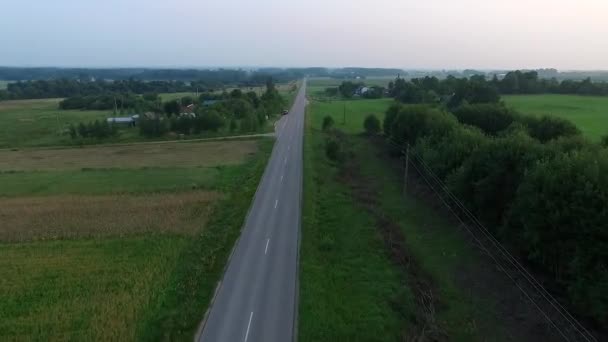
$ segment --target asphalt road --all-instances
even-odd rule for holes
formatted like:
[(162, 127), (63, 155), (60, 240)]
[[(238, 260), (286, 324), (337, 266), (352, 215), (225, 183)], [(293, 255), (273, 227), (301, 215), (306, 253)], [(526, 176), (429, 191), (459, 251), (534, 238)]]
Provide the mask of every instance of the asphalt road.
[(301, 199), (303, 162), (302, 153), (306, 81), (304, 81), (289, 113), (277, 123), (277, 139), (266, 169), (259, 185), (240, 237), (236, 245), (207, 317), (203, 325), (198, 341), (213, 342), (237, 342), (241, 341), (256, 342), (285, 342), (294, 340), (297, 303), (298, 244), (301, 219)]

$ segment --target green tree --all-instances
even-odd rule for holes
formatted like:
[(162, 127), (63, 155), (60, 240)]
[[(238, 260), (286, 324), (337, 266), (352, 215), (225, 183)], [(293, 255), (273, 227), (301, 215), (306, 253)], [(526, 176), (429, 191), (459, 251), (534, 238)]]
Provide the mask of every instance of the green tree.
[(169, 118), (173, 115), (178, 115), (181, 109), (179, 103), (175, 100), (174, 100), (166, 102), (163, 106), (163, 109), (165, 113)]
[(332, 117), (328, 115), (324, 117), (322, 124), (322, 128), (325, 132), (326, 131), (330, 129), (333, 128), (334, 124), (334, 121)]
[(378, 134), (381, 130), (380, 123), (379, 119), (373, 114), (370, 114), (365, 118), (364, 123), (364, 128), (367, 134), (372, 135), (374, 135)]

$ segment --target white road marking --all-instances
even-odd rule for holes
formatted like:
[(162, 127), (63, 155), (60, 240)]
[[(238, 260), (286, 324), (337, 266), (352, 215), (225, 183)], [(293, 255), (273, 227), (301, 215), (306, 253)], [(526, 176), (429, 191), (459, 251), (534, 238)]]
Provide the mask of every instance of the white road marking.
[(252, 311), (250, 315), (249, 322), (247, 328), (246, 334), (244, 340), (246, 342), (248, 339), (248, 335), (250, 330), (250, 326), (252, 321), (253, 311)]
[(279, 199), (275, 200), (275, 204), (274, 208), (276, 209), (278, 204), (278, 200)]
[(285, 157), (284, 162), (285, 165), (287, 162), (287, 157)]
[(267, 241), (265, 249), (265, 256), (267, 253), (268, 248), (269, 244), (269, 240), (271, 239), (267, 239)]
[(289, 144), (287, 150), (289, 151), (290, 150), (290, 146)]
[(282, 175), (281, 174), (280, 181), (282, 184), (283, 178), (285, 176)]

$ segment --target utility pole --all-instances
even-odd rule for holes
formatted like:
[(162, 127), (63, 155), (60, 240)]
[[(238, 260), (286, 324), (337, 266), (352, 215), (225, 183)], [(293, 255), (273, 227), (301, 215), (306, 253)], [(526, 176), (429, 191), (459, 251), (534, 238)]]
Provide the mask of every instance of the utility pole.
[(409, 150), (410, 148), (409, 143), (407, 143), (405, 153), (405, 162), (403, 186), (403, 195), (405, 198), (407, 190), (407, 185), (409, 166)]

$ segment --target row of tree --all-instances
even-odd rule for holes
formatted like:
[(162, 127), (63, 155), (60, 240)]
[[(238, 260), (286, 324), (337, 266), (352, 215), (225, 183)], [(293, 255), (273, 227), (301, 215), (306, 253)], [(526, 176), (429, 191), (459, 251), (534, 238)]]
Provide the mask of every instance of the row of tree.
[(72, 139), (85, 138), (83, 139), (90, 138), (102, 139), (110, 137), (115, 136), (119, 133), (115, 125), (111, 125), (106, 121), (102, 121), (97, 120), (87, 123), (81, 123), (76, 126), (72, 124), (68, 127), (69, 134)]
[(516, 71), (508, 72), (501, 80), (495, 75), (491, 82), (502, 94), (536, 94), (545, 93), (566, 94), (587, 95), (608, 96), (608, 82), (592, 82), (590, 77), (580, 81), (568, 80), (559, 81), (555, 78), (546, 79), (540, 78), (538, 72), (534, 71), (523, 72), (518, 70)]
[(464, 106), (452, 113), (423, 105), (409, 106), (394, 104), (385, 114), (383, 129), (393, 148), (409, 144), (434, 172), (496, 236), (552, 276), (566, 291), (569, 298), (581, 314), (593, 318), (604, 325), (608, 324), (608, 209), (608, 151), (604, 147), (586, 141), (571, 124), (558, 119), (549, 118), (531, 119), (508, 110), (500, 105), (479, 104)]
[(214, 76), (213, 72), (209, 72), (206, 79), (198, 79), (187, 83), (183, 81), (145, 81), (133, 79), (109, 81), (101, 80), (92, 81), (73, 79), (57, 79), (28, 81), (9, 83), (6, 90), (0, 90), (0, 100), (82, 97), (123, 94), (169, 93), (182, 92), (210, 92), (231, 85), (242, 87), (262, 86), (269, 77), (259, 73), (247, 74), (231, 77), (232, 73), (226, 74), (222, 73)]
[[(163, 114), (151, 118), (143, 117), (139, 124), (141, 134), (148, 137), (161, 136), (171, 131), (183, 135), (198, 134), (204, 131), (217, 131), (226, 127), (232, 132), (238, 129), (241, 133), (255, 132), (273, 115), (280, 113), (286, 102), (277, 90), (272, 79), (267, 79), (265, 92), (260, 97), (253, 91), (245, 93), (238, 89), (222, 94), (202, 94), (199, 99), (188, 97), (177, 100), (168, 101), (163, 104)], [(181, 107), (188, 104), (196, 104), (193, 115), (178, 115)], [(216, 102), (207, 106), (203, 104), (208, 100), (213, 100)]]
[(451, 76), (441, 80), (435, 77), (416, 78), (409, 80), (398, 78), (388, 84), (388, 91), (391, 96), (404, 103), (416, 104), (421, 103), (442, 103), (450, 109), (455, 108), (464, 103), (474, 104), (479, 103), (496, 103), (500, 101), (500, 94), (535, 94), (546, 93), (588, 95), (608, 95), (608, 82), (592, 82), (589, 78), (581, 81), (567, 80), (559, 81), (555, 79), (539, 79), (536, 71), (527, 72), (515, 71), (506, 74), (504, 78), (499, 80), (496, 75), (490, 82), (482, 75), (474, 75), (469, 78), (458, 78)]
[(361, 82), (344, 81), (337, 87), (329, 87), (325, 89), (325, 95), (329, 97), (335, 97), (340, 96), (349, 99), (358, 96), (369, 99), (376, 99), (384, 97), (385, 93), (385, 88), (380, 86), (366, 86), (365, 83)]

